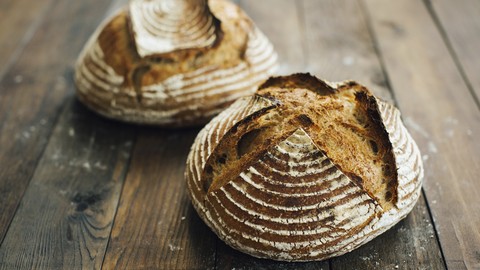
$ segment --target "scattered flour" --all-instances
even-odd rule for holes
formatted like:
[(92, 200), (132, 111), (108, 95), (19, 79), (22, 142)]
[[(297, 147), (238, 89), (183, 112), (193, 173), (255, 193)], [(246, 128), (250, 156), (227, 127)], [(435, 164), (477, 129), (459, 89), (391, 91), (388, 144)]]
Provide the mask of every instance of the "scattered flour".
[(169, 246), (169, 248), (172, 252), (182, 250), (182, 248), (177, 246), (173, 245), (171, 243), (167, 246)]
[(87, 171), (91, 171), (91, 166), (89, 162), (88, 161), (82, 164), (83, 169), (84, 167)]
[(342, 63), (346, 66), (351, 66), (355, 63), (355, 59), (351, 56), (345, 56), (344, 58), (343, 56)]
[(94, 165), (95, 168), (102, 170), (107, 170), (107, 166), (103, 164), (99, 161), (97, 161)]
[(452, 124), (454, 125), (458, 124), (458, 120), (457, 119), (450, 116), (446, 118), (445, 117), (444, 122), (448, 124)]
[(431, 141), (429, 141), (428, 144), (428, 148), (429, 152), (434, 153), (434, 154), (438, 153), (438, 150), (435, 144)]
[(14, 82), (18, 84), (22, 82), (23, 82), (23, 76), (21, 75), (16, 75), (14, 78)]

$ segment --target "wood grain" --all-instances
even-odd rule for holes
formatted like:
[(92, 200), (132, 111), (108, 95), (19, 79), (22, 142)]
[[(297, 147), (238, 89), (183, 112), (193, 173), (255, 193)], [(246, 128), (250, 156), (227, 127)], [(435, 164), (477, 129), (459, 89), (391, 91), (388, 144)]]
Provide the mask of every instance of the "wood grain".
[(477, 48), (480, 48), (480, 2), (475, 0), (459, 0), (455, 1), (441, 0), (428, 0), (426, 3), (433, 13), (434, 18), (437, 19), (438, 26), (444, 35), (444, 39), (453, 51), (454, 56), (458, 62), (459, 67), (466, 77), (465, 78), (476, 95), (477, 103), (480, 96), (480, 50)]
[[(304, 0), (306, 27), (309, 67), (312, 72), (333, 81), (339, 80), (354, 79), (362, 82), (377, 95), (393, 103), (393, 96), (389, 88), (388, 79), (384, 73), (379, 57), (375, 49), (375, 39), (371, 36), (366, 15), (363, 12), (360, 2), (347, 0), (330, 0), (326, 1)], [(427, 225), (432, 223), (429, 214), (426, 209), (425, 198), (421, 196), (418, 203), (406, 220), (402, 221), (401, 225), (396, 226), (380, 237), (349, 254), (333, 259), (331, 263), (333, 269), (350, 269), (352, 265), (372, 269), (395, 269), (396, 265), (407, 268), (411, 266), (410, 262), (419, 266), (426, 265), (436, 269), (442, 269), (443, 266), (437, 241), (433, 227)]]
[(140, 131), (132, 157), (132, 161), (122, 194), (110, 241), (102, 269), (213, 269), (215, 264), (215, 236), (205, 224), (200, 220), (192, 206), (186, 192), (186, 184), (184, 178), (185, 161), (191, 145), (198, 131), (197, 129), (177, 131), (145, 128)]
[(320, 1), (310, 0), (303, 0), (304, 11), (305, 29), (307, 41), (308, 55), (307, 70), (321, 78), (330, 81), (354, 80), (366, 86), (378, 96), (390, 102), (394, 99), (388, 87), (388, 82), (376, 53), (374, 41), (369, 32), (366, 20), (358, 1), (344, 1), (324, 0)]
[(299, 13), (301, 9), (298, 9), (299, 2), (286, 0), (265, 0), (261, 1), (249, 0), (241, 0), (237, 2), (253, 20), (263, 33), (267, 35), (279, 55), (279, 59), (280, 67), (277, 73), (281, 75), (287, 75), (296, 72), (304, 71), (305, 67), (306, 56), (303, 22), (302, 18), (303, 14)]
[[(0, 82), (0, 120), (2, 131), (0, 135), (0, 191), (0, 241), (4, 235), (28, 184), (35, 168), (48, 140), (54, 122), (62, 106), (65, 95), (73, 90), (67, 80), (72, 74), (71, 66), (73, 62), (87, 38), (99, 21), (108, 4), (108, 0), (98, 1), (91, 0), (69, 2), (63, 1), (53, 6), (45, 20), (38, 29), (15, 63)], [(16, 76), (21, 76), (22, 80), (15, 80)]]
[[(280, 56), (281, 74), (308, 71), (328, 80), (356, 79), (385, 99), (398, 102), (407, 125), (421, 148), (426, 167), (425, 192), (428, 206), (423, 195), (412, 213), (394, 228), (355, 251), (327, 262), (295, 264), (256, 259), (232, 249), (219, 240), (195, 213), (186, 194), (183, 173), (186, 156), (197, 130), (165, 130), (125, 125), (105, 120), (91, 113), (72, 99), (72, 66), (83, 44), (100, 21), (110, 1), (5, 0), (0, 2), (0, 142), (0, 269), (51, 268), (101, 268), (105, 251), (104, 269), (331, 269), (444, 269), (442, 254), (451, 269), (480, 269), (480, 225), (479, 145), (476, 139), (480, 133), (478, 59), (479, 4), (472, 0), (449, 1), (445, 0), (402, 1), (363, 0), (367, 13), (359, 1), (339, 0), (237, 0), (274, 44)], [(109, 14), (128, 0), (113, 0)], [(138, 136), (130, 166), (127, 170), (133, 139)], [(435, 227), (443, 250), (443, 255), (437, 242)], [(433, 213), (434, 225), (429, 216), (429, 209)], [(119, 199), (120, 205), (114, 222), (114, 217)]]
[(438, 30), (423, 3), (419, 1), (386, 2), (379, 0), (367, 0), (366, 4), (392, 86), (400, 108), (406, 121), (424, 154), (426, 178), (424, 186), (429, 205), (432, 212), (447, 266), (453, 269), (480, 268), (480, 213), (478, 175), (480, 167), (480, 146), (476, 139), (480, 134), (480, 113)]
[[(33, 35), (45, 18), (47, 12), (51, 7), (53, 0), (40, 0), (36, 1), (22, 0), (9, 0), (0, 2), (0, 63), (3, 63), (0, 67), (0, 78), (2, 78), (5, 73), (16, 60), (21, 53), (26, 44), (30, 41)], [(21, 77), (16, 77), (16, 81), (21, 80)]]
[(0, 249), (1, 269), (21, 269), (30, 268), (53, 269), (96, 269), (100, 268), (108, 241), (111, 227), (124, 177), (132, 144), (132, 129), (127, 126), (101, 118), (90, 112), (72, 97), (69, 101), (62, 113), (36, 171)]

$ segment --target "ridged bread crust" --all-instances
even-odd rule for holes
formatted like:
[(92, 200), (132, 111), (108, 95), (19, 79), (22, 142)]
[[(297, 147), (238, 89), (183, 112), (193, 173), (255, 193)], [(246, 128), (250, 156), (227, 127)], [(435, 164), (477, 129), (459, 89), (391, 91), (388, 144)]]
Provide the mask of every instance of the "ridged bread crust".
[[(206, 186), (206, 171), (211, 158), (219, 151), (223, 140), (239, 131), (242, 125), (262, 120), (257, 116), (271, 110), (284, 110), (280, 101), (258, 94), (238, 100), (212, 120), (198, 135), (188, 157), (185, 175), (190, 196), (194, 207), (200, 216), (221, 239), (234, 248), (257, 257), (288, 261), (300, 261), (321, 260), (346, 253), (369, 241), (393, 226), (411, 211), (420, 195), (423, 172), (419, 149), (401, 121), (399, 112), (394, 106), (375, 98), (376, 106), (393, 151), (395, 167), (398, 173), (394, 185), (396, 196), (393, 207), (386, 208), (385, 203), (374, 196), (340, 169), (312, 139), (312, 130), (300, 124), (260, 154), (248, 164), (240, 169), (240, 173), (231, 176), (229, 181), (213, 189)], [(301, 85), (298, 81), (311, 80), (310, 75), (299, 74), (288, 77), (275, 78), (269, 81), (281, 80), (284, 88), (295, 88)], [(328, 84), (334, 89), (358, 87), (354, 82)], [(305, 106), (316, 106), (309, 100), (304, 100)], [(270, 88), (268, 81), (262, 88)], [(298, 82), (289, 83), (293, 77)], [(220, 161), (227, 164), (232, 161)]]
[(78, 98), (91, 109), (107, 117), (134, 123), (177, 127), (203, 124), (238, 98), (253, 93), (258, 85), (272, 75), (277, 66), (277, 56), (270, 42), (239, 7), (227, 0), (210, 0), (207, 5), (206, 0), (132, 0), (126, 9), (120, 10), (100, 26), (85, 46), (77, 61), (75, 77)]

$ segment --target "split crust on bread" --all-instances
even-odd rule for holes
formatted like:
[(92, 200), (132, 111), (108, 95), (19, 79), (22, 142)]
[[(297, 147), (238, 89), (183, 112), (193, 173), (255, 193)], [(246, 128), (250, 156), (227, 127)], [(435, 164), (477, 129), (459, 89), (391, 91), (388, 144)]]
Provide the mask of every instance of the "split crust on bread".
[(320, 260), (345, 253), (370, 240), (395, 224), (409, 213), (420, 195), (423, 168), (418, 148), (401, 121), (400, 114), (396, 108), (376, 98), (368, 89), (352, 81), (333, 84), (327, 83), (307, 74), (295, 74), (290, 76), (271, 78), (261, 86), (254, 96), (240, 99), (209, 123), (199, 134), (192, 148), (187, 162), (186, 177), (191, 198), (198, 213), (220, 238), (233, 247), (257, 257), (291, 261)]

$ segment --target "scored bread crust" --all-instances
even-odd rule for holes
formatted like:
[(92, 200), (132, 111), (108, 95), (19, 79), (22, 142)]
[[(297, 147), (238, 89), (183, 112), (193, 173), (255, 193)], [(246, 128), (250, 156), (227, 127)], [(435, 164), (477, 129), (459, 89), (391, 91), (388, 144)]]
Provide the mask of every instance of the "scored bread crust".
[[(401, 121), (400, 112), (392, 105), (373, 97), (367, 89), (353, 82), (327, 83), (307, 74), (296, 74), (289, 76), (272, 78), (262, 85), (255, 95), (239, 99), (205, 126), (198, 135), (188, 156), (185, 174), (189, 193), (194, 207), (200, 216), (221, 239), (234, 248), (257, 257), (289, 261), (321, 260), (346, 253), (369, 241), (393, 226), (407, 215), (413, 208), (420, 194), (423, 175), (423, 166), (419, 149)], [(352, 88), (365, 93), (373, 98), (371, 113), (378, 115), (380, 134), (385, 133), (386, 151), (394, 157), (390, 162), (394, 163), (394, 183), (382, 187), (394, 189), (390, 201), (379, 198), (386, 193), (371, 191), (367, 185), (368, 179), (357, 180), (341, 168), (341, 162), (334, 163), (328, 155), (330, 149), (320, 149), (321, 142), (314, 142), (315, 131), (307, 120), (292, 121), (292, 125), (283, 125), (278, 134), (270, 133), (268, 137), (253, 141), (254, 146), (248, 149), (249, 153), (241, 153), (237, 161), (230, 159), (229, 150), (232, 146), (231, 141), (241, 144), (241, 137), (248, 133), (248, 126), (262, 127), (269, 126), (275, 110), (286, 110), (287, 103), (275, 98), (275, 93), (281, 90), (294, 93), (298, 89), (305, 89), (318, 95), (332, 95)], [(235, 166), (222, 175), (217, 166)], [(306, 99), (297, 101), (315, 107), (315, 100)], [(241, 157), (255, 152), (248, 162)], [(212, 175), (220, 175), (221, 179), (212, 179)], [(283, 122), (290, 121), (282, 117)]]
[(253, 93), (259, 84), (266, 80), (277, 68), (277, 56), (270, 42), (239, 7), (228, 0), (132, 0), (127, 8), (121, 9), (99, 26), (85, 46), (76, 63), (75, 81), (79, 100), (97, 113), (110, 118), (135, 123), (176, 127), (200, 125), (205, 123), (239, 97), (245, 96)]

